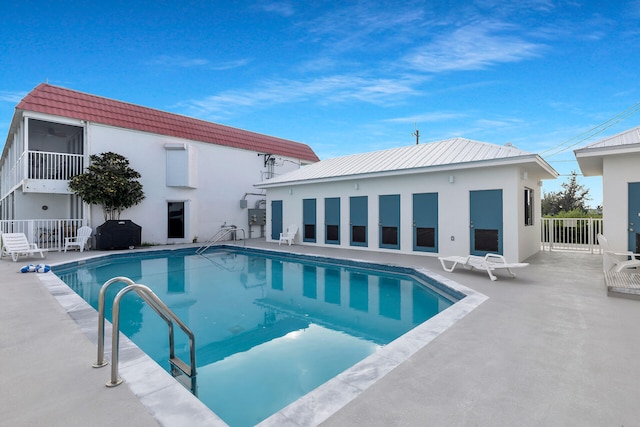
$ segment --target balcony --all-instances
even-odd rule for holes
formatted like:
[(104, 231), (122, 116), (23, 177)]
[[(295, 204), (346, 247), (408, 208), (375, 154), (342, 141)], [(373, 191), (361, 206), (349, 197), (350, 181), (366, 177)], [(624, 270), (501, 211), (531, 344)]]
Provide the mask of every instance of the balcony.
[(81, 154), (73, 154), (53, 152), (33, 151), (28, 151), (26, 158), (26, 175), (22, 191), (29, 192), (54, 193), (63, 194), (70, 194), (68, 187), (68, 180), (74, 176), (82, 173), (84, 168), (84, 156)]

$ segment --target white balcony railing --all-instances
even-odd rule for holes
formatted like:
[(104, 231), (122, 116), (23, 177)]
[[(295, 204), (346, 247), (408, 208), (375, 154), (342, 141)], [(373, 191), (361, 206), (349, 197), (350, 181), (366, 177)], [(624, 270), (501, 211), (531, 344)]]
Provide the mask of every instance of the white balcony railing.
[(603, 218), (542, 218), (541, 231), (541, 246), (542, 250), (556, 250), (587, 251), (593, 253), (599, 253), (601, 250), (597, 241), (597, 234), (603, 232)]
[(74, 154), (34, 151), (29, 151), (27, 160), (28, 164), (28, 179), (49, 180), (69, 180), (70, 178), (83, 172), (84, 155), (78, 154)]
[(86, 225), (86, 221), (81, 219), (34, 219), (30, 220), (0, 220), (0, 233), (24, 233), (30, 243), (36, 243), (40, 249), (59, 250), (64, 247), (64, 242), (66, 237), (75, 237), (77, 229), (82, 226)]

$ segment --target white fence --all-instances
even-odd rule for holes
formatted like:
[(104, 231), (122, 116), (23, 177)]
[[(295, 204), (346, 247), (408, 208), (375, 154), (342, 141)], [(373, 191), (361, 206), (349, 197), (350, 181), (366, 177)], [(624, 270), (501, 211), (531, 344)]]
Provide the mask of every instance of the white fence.
[(24, 233), (30, 243), (36, 243), (39, 248), (61, 250), (64, 246), (65, 237), (75, 237), (77, 229), (82, 226), (86, 225), (84, 220), (80, 219), (49, 219), (35, 220), (0, 220), (0, 233)]
[(541, 230), (541, 246), (542, 250), (558, 250), (585, 251), (598, 254), (601, 250), (597, 241), (597, 234), (603, 233), (603, 222), (602, 218), (543, 218)]

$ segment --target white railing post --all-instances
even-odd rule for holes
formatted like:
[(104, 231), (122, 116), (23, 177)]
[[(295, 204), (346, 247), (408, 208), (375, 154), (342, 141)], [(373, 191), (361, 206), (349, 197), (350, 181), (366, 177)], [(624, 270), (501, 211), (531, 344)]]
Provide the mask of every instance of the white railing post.
[(542, 248), (545, 249), (544, 246), (548, 239), (549, 250), (559, 249), (560, 250), (587, 251), (594, 253), (600, 250), (597, 242), (596, 235), (602, 232), (602, 226), (603, 222), (602, 218), (544, 218), (542, 224)]
[(593, 218), (589, 218), (588, 227), (589, 225), (589, 232), (587, 233), (589, 238), (589, 252), (593, 253), (594, 244), (593, 225)]
[(73, 237), (79, 227), (85, 224), (87, 220), (81, 219), (28, 219), (26, 220), (0, 220), (0, 231), (5, 232), (24, 233), (29, 242), (37, 244), (39, 248), (52, 250), (53, 249), (62, 250), (65, 237)]

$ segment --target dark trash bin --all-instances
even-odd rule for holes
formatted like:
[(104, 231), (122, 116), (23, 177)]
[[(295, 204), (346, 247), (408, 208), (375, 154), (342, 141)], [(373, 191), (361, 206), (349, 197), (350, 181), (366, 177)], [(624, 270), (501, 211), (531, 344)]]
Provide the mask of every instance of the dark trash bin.
[(110, 220), (97, 227), (96, 232), (96, 250), (126, 249), (141, 245), (141, 227), (130, 220)]

